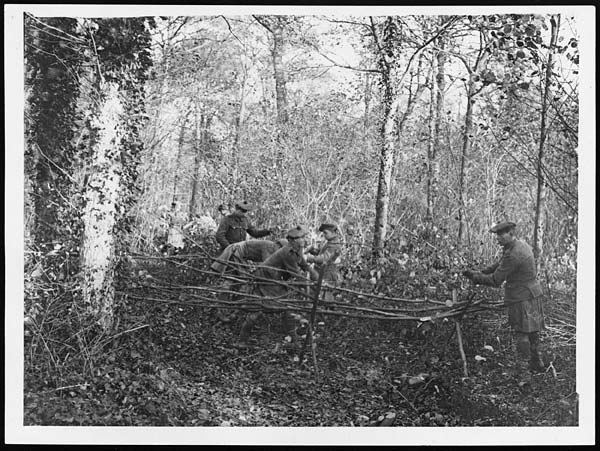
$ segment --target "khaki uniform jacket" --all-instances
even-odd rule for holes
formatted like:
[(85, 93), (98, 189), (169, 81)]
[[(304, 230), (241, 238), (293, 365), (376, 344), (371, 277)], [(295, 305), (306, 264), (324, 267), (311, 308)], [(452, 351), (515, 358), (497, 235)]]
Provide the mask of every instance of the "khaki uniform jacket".
[(271, 283), (266, 280), (259, 279), (266, 279), (280, 281), (285, 281), (297, 276), (303, 277), (305, 272), (310, 270), (300, 250), (296, 252), (291, 246), (287, 245), (270, 255), (256, 270), (255, 275), (258, 279), (256, 288), (259, 294), (269, 297), (275, 297), (284, 295), (288, 290), (284, 285)]
[(312, 248), (308, 251), (315, 256), (313, 260), (315, 264), (315, 268), (318, 272), (323, 271), (323, 280), (335, 282), (339, 281), (340, 277), (338, 270), (336, 261), (338, 260), (342, 252), (342, 242), (337, 236), (326, 242), (319, 248), (316, 249)]
[(531, 247), (523, 241), (516, 239), (504, 246), (500, 261), (474, 274), (473, 279), (474, 283), (497, 287), (501, 286), (505, 281), (505, 303), (508, 308), (509, 322), (515, 330), (523, 332), (531, 332), (541, 330), (544, 326), (542, 300), (542, 288), (537, 278), (535, 261)]
[(255, 238), (259, 238), (267, 235), (271, 232), (267, 230), (258, 230), (252, 225), (250, 223), (247, 217), (243, 217), (233, 213), (223, 218), (216, 232), (215, 237), (220, 246), (222, 252), (228, 245), (246, 240), (246, 233)]
[(211, 266), (212, 269), (218, 272), (223, 272), (227, 267), (227, 262), (234, 259), (240, 262), (251, 261), (259, 263), (264, 261), (272, 254), (280, 248), (279, 244), (275, 242), (267, 240), (248, 240), (245, 241), (234, 243), (226, 247), (225, 249), (217, 259)]

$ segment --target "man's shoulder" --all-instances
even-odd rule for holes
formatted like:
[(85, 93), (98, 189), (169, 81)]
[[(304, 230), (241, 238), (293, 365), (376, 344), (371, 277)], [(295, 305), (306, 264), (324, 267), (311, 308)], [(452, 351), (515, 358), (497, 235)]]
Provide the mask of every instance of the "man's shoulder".
[(522, 240), (516, 239), (514, 245), (510, 250), (510, 255), (517, 257), (527, 257), (533, 255), (533, 251), (530, 245), (526, 242)]

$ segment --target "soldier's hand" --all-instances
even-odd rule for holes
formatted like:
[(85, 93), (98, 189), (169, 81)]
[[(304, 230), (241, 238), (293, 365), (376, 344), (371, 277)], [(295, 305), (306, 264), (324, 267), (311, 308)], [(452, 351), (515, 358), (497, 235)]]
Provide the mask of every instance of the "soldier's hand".
[(463, 276), (464, 276), (469, 279), (472, 280), (474, 275), (474, 272), (470, 270), (466, 270), (462, 272)]

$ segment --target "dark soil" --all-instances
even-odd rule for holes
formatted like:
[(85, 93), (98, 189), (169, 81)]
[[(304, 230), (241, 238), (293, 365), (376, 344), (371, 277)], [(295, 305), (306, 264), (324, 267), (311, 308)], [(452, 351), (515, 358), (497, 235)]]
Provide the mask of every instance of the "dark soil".
[[(39, 360), (26, 360), (24, 411), (26, 425), (249, 426), (572, 426), (578, 425), (578, 401), (575, 384), (575, 345), (561, 342), (544, 332), (546, 372), (534, 376), (531, 385), (520, 386), (510, 373), (512, 357), (511, 336), (502, 313), (483, 313), (462, 319), (462, 332), (470, 377), (465, 377), (452, 321), (419, 327), (414, 324), (329, 317), (321, 317), (316, 346), (318, 381), (310, 351), (301, 359), (299, 349), (285, 341), (278, 315), (270, 315), (254, 332), (253, 349), (241, 350), (232, 347), (245, 314), (238, 312), (231, 323), (226, 324), (218, 320), (215, 310), (196, 305), (131, 300), (122, 306), (120, 330), (127, 331), (112, 340), (77, 370), (63, 366), (60, 376), (50, 376)], [(149, 297), (161, 296), (150, 289), (131, 285), (128, 292)], [(162, 299), (186, 302), (186, 295), (174, 293)]]

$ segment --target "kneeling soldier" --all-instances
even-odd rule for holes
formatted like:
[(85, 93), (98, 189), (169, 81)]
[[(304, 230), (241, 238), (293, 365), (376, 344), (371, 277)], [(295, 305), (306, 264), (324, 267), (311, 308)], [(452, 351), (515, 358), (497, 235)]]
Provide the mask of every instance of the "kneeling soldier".
[[(289, 291), (285, 284), (269, 282), (273, 281), (287, 281), (295, 277), (303, 278), (305, 272), (309, 271), (312, 277), (317, 273), (308, 266), (303, 256), (303, 250), (305, 246), (305, 240), (306, 230), (299, 226), (288, 232), (287, 236), (288, 244), (274, 253), (258, 267), (255, 273), (257, 281), (253, 292), (268, 299), (262, 300), (262, 305), (267, 308), (270, 306), (269, 298), (284, 297)], [(239, 348), (249, 348), (248, 341), (253, 326), (264, 316), (264, 312), (252, 312), (247, 314), (245, 321), (242, 326), (238, 340), (233, 346)], [(284, 312), (284, 327), (287, 333), (294, 338), (295, 332), (295, 327), (292, 315), (288, 312)]]
[[(249, 261), (257, 263), (264, 262), (271, 254), (288, 244), (286, 239), (279, 239), (275, 241), (265, 240), (250, 240), (237, 242), (229, 245), (224, 250), (211, 266), (211, 269), (218, 273), (222, 276), (225, 275), (229, 277), (243, 276), (251, 269), (245, 264)], [(244, 283), (227, 281), (226, 280), (224, 288), (229, 291), (239, 292), (242, 288)], [(232, 317), (227, 315), (224, 311), (218, 311), (217, 315), (220, 321), (227, 323), (232, 321)], [(228, 294), (224, 294), (219, 297), (224, 300), (229, 300), (233, 297)]]

